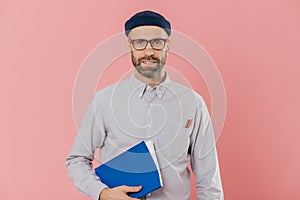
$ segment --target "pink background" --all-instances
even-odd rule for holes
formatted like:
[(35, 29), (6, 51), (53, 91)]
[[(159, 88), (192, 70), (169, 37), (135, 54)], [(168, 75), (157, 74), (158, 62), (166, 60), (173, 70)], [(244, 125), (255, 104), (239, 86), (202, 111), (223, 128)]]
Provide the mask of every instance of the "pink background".
[[(68, 0), (52, 1), (30, 0), (26, 1), (0, 0), (0, 43), (1, 89), (1, 142), (0, 199), (18, 200), (23, 199), (37, 200), (68, 199), (88, 199), (77, 192), (66, 174), (64, 159), (69, 151), (76, 132), (72, 109), (72, 91), (78, 69), (86, 56), (97, 44), (111, 36), (122, 31), (124, 21), (135, 12), (145, 9), (153, 9), (163, 14), (172, 22), (173, 28), (188, 35), (204, 46), (217, 65), (222, 75), (227, 95), (227, 114), (223, 132), (217, 144), (225, 197), (230, 200), (277, 200), (281, 199), (290, 200), (300, 199), (300, 158), (300, 130), (299, 126), (300, 100), (299, 88), (300, 82), (300, 38), (300, 2), (295, 0), (211, 1), (193, 0), (177, 1), (155, 0), (150, 2), (144, 1), (74, 1)], [(197, 85), (197, 78), (190, 77), (193, 87), (209, 102), (207, 91), (201, 84)], [(170, 58), (169, 65), (176, 62), (176, 58)], [(108, 80), (103, 84), (109, 84), (115, 80)]]

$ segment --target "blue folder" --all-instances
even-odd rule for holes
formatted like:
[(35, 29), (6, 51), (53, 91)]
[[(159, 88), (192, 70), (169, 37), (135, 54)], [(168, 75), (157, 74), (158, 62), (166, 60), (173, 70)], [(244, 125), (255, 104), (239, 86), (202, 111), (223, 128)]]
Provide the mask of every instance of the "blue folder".
[(96, 174), (101, 180), (106, 185), (111, 188), (123, 185), (132, 186), (142, 186), (142, 188), (139, 192), (133, 193), (128, 193), (129, 196), (135, 198), (139, 198), (163, 186), (162, 185), (161, 177), (156, 157), (153, 157), (153, 153), (151, 154), (147, 146), (149, 145), (148, 141), (147, 144), (143, 141), (138, 144), (96, 168), (95, 170)]

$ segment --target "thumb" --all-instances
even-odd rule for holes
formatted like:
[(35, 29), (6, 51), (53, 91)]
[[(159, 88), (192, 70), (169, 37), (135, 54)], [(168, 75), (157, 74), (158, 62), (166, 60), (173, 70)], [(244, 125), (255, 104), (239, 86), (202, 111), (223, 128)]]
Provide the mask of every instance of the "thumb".
[(142, 186), (123, 186), (122, 191), (127, 192), (125, 193), (132, 192), (137, 192), (141, 190), (142, 188)]

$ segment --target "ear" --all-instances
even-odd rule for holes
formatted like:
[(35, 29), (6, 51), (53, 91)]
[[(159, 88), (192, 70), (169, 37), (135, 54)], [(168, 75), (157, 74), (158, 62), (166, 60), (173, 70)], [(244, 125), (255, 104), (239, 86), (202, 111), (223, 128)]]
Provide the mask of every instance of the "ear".
[(169, 51), (171, 43), (169, 39), (166, 43), (166, 50)]
[(127, 48), (130, 53), (131, 51), (131, 45), (128, 40), (127, 38), (124, 42), (126, 47)]

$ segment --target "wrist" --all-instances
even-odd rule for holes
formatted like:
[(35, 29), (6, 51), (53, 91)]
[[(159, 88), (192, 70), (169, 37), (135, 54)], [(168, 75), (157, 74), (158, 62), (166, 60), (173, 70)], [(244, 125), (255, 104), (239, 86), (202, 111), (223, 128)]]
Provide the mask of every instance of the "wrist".
[(99, 200), (103, 200), (103, 191), (104, 193), (110, 188), (107, 187), (105, 188), (100, 192), (99, 196)]

